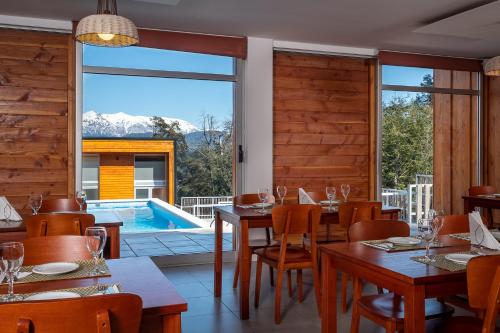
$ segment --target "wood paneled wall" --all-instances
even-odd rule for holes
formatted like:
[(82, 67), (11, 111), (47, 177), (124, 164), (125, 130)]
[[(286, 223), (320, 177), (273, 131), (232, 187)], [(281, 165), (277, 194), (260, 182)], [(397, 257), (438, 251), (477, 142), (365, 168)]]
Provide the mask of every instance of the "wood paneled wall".
[(134, 171), (134, 154), (112, 154), (102, 153), (100, 155), (99, 178), (99, 200), (116, 199), (132, 199), (135, 197), (134, 192), (134, 182), (135, 178)]
[[(468, 188), (478, 183), (477, 153), (478, 137), (477, 133), (478, 117), (478, 97), (466, 95), (433, 94), (434, 110), (434, 206), (439, 209), (443, 209), (449, 214), (463, 214), (463, 201), (462, 196), (467, 193)], [(477, 89), (477, 74), (472, 72), (443, 70), (434, 70), (434, 86), (439, 88), (472, 89)]]
[(287, 185), (289, 197), (297, 197), (297, 188), (302, 187), (309, 191), (324, 192), (326, 186), (336, 186), (340, 195), (340, 185), (348, 182), (351, 186), (350, 198), (367, 200), (374, 192), (375, 148), (376, 128), (375, 124), (370, 124), (370, 120), (375, 120), (375, 106), (374, 63), (366, 59), (295, 53), (276, 51), (274, 55), (274, 102), (273, 185)]
[(7, 29), (0, 29), (0, 195), (4, 195), (19, 209), (28, 211), (27, 202), (30, 193), (43, 193), (45, 197), (65, 197), (74, 195), (74, 104), (73, 98), (74, 64), (74, 49), (71, 35), (64, 34)]
[[(484, 100), (485, 109), (483, 133), (483, 157), (484, 155), (483, 172), (484, 175), (482, 183), (486, 185), (496, 186), (497, 192), (500, 192), (500, 77), (488, 77), (485, 81), (485, 90), (483, 96), (485, 96), (485, 102)], [(494, 212), (494, 220), (497, 224), (500, 223), (500, 211), (496, 210)]]

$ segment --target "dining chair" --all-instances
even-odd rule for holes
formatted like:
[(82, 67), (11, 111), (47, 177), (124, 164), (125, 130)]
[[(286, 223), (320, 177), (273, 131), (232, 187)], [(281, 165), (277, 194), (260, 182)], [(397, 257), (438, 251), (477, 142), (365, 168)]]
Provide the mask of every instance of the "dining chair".
[[(385, 327), (387, 333), (391, 332), (402, 331), (404, 327), (404, 313), (403, 300), (401, 296), (390, 292), (367, 296), (362, 296), (362, 287), (361, 282), (357, 277), (353, 277), (353, 306), (351, 324), (351, 333), (355, 333), (359, 332), (359, 325), (361, 316), (365, 317), (379, 325)], [(410, 229), (408, 224), (403, 221), (378, 220), (374, 221), (366, 221), (354, 223), (349, 229), (349, 241), (363, 241), (379, 239), (386, 239), (390, 237), (405, 237), (410, 235)], [(453, 308), (446, 305), (433, 299), (426, 299), (425, 303), (426, 319), (430, 319), (448, 316), (452, 316)]]
[[(75, 199), (69, 198), (59, 198), (55, 199), (44, 199), (38, 213), (44, 213), (65, 212), (73, 212), (80, 211), (80, 206)], [(82, 207), (85, 212), (87, 208), (87, 204), (83, 203)]]
[(53, 236), (56, 235), (84, 235), (86, 228), (95, 225), (95, 218), (93, 214), (77, 213), (52, 213), (48, 214), (40, 214), (27, 217), (24, 221), (27, 232), (27, 237)]
[[(249, 239), (249, 243), (250, 253), (253, 254), (256, 249), (271, 246), (273, 242), (271, 233), (270, 228), (265, 228), (265, 235), (266, 239)], [(258, 194), (254, 193), (250, 194), (244, 194), (237, 196), (233, 197), (233, 206), (242, 205), (247, 205), (251, 204), (260, 203), (261, 201)], [(239, 276), (239, 262), (240, 258), (238, 250), (234, 273), (233, 276), (233, 288), (237, 288), (238, 284)], [(267, 198), (266, 203), (275, 204), (275, 198), (271, 193)], [(273, 270), (272, 267), (269, 268), (270, 280), (271, 285), (274, 285), (274, 279)], [(232, 232), (237, 231), (235, 228)], [(236, 241), (239, 237), (235, 237)]]
[(142, 311), (142, 299), (136, 295), (123, 293), (119, 294), (46, 301), (28, 301), (12, 303), (5, 303), (0, 306), (0, 332), (37, 333), (70, 332), (75, 333), (139, 333)]
[(457, 233), (466, 233), (470, 231), (469, 226), (469, 221), (468, 214), (463, 214), (459, 215), (447, 215), (442, 217), (443, 223), (441, 228), (438, 235), (445, 235)]
[(476, 311), (477, 315), (474, 317), (462, 316), (458, 316), (450, 318), (445, 322), (443, 332), (464, 333), (492, 333), (500, 331), (496, 326), (496, 320), (498, 316), (500, 304), (500, 255), (489, 255), (487, 256), (482, 256), (471, 259), (467, 265), (467, 284), (468, 300), (470, 308)]
[(254, 306), (258, 307), (259, 303), (261, 282), (262, 264), (264, 263), (277, 269), (277, 277), (275, 291), (275, 324), (281, 323), (281, 296), (283, 276), (286, 271), (297, 270), (297, 285), (298, 301), (303, 302), (302, 269), (312, 269), (313, 275), (313, 282), (318, 313), (320, 308), (319, 285), (319, 276), (317, 254), (317, 246), (312, 246), (308, 247), (304, 244), (293, 245), (289, 244), (289, 237), (294, 236), (301, 236), (309, 233), (313, 244), (315, 244), (317, 228), (319, 224), (321, 216), (321, 207), (314, 205), (296, 205), (279, 206), (272, 209), (272, 217), (273, 231), (281, 241), (279, 247), (266, 247), (255, 250), (257, 258), (255, 293)]
[(23, 265), (36, 265), (51, 262), (70, 262), (80, 260), (85, 260), (92, 259), (92, 257), (86, 246), (86, 236), (70, 236), (64, 235), (62, 236), (52, 236), (27, 238), (22, 241), (24, 248), (24, 256)]
[[(496, 188), (492, 186), (482, 185), (484, 186), (473, 186), (468, 189), (468, 192), (470, 196), (486, 195), (491, 195), (496, 193)], [(487, 214), (486, 218), (488, 222), (486, 226), (491, 227), (493, 224), (493, 212), (491, 208), (486, 208)]]

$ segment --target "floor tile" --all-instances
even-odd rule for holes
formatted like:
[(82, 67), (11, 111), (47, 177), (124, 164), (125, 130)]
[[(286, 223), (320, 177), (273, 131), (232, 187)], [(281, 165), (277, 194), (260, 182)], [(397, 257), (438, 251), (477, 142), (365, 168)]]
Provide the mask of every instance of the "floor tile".
[(201, 283), (197, 282), (193, 283), (177, 285), (176, 284), (176, 289), (182, 297), (188, 298), (201, 297), (210, 296), (214, 297), (213, 296), (209, 290), (204, 287)]
[(150, 249), (159, 248), (163, 248), (165, 247), (163, 243), (159, 242), (150, 242), (146, 243), (136, 243), (130, 244), (130, 248), (135, 251), (137, 250)]
[(220, 300), (216, 298), (212, 295), (200, 297), (191, 298), (187, 298), (188, 306), (188, 312), (182, 315), (184, 317), (190, 317), (204, 315), (214, 315), (219, 314), (224, 312), (231, 313), (230, 309), (225, 306)]
[(170, 241), (162, 240), (162, 242), (165, 246), (169, 247), (173, 247), (192, 246), (196, 246), (199, 244), (194, 241), (186, 238), (185, 240), (180, 240)]
[(223, 312), (223, 313), (199, 316), (187, 317), (182, 317), (182, 332), (185, 333), (253, 333), (252, 329), (248, 326), (246, 322), (241, 320), (229, 312)]
[(199, 253), (203, 253), (207, 251), (204, 247), (200, 246), (184, 246), (180, 247), (169, 247), (170, 250), (176, 254), (182, 254)]
[(124, 241), (125, 240), (127, 244), (131, 244), (146, 243), (156, 242), (157, 241), (155, 237), (150, 236), (148, 237), (124, 237)]
[(160, 256), (173, 255), (174, 253), (168, 249), (164, 247), (164, 248), (144, 249), (137, 251), (134, 250), (137, 256)]
[(120, 250), (120, 257), (123, 258), (132, 257), (136, 257), (136, 255), (133, 251), (129, 250)]

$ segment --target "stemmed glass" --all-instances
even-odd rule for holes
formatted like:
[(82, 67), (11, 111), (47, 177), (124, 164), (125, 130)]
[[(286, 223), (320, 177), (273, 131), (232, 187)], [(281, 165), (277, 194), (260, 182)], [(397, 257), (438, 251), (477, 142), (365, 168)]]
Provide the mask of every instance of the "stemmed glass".
[(423, 260), (426, 264), (434, 261), (434, 259), (429, 256), (429, 252), (431, 244), (437, 235), (434, 226), (433, 219), (429, 218), (422, 218), (417, 221), (418, 234), (418, 238), (425, 242), (426, 250), (425, 256)]
[(42, 194), (31, 194), (29, 198), (29, 203), (32, 209), (33, 215), (37, 215), (40, 208), (41, 208), (42, 202), (43, 201)]
[(285, 186), (277, 186), (277, 190), (276, 188), (277, 194), (281, 202), (281, 206), (283, 206), (284, 199), (286, 195), (287, 191), (287, 187)]
[(93, 270), (91, 271), (90, 276), (99, 276), (100, 272), (98, 261), (106, 243), (107, 235), (106, 229), (103, 227), (88, 227), (85, 232), (86, 240), (86, 245), (88, 250), (91, 254), (93, 258), (94, 264)]
[(350, 190), (350, 185), (348, 184), (342, 184), (341, 187), (341, 192), (344, 198), (344, 202), (347, 202), (347, 198), (349, 194)]
[(78, 204), (80, 208), (80, 211), (83, 211), (83, 206), (86, 202), (86, 192), (84, 191), (77, 191), (75, 200)]
[(265, 203), (268, 198), (269, 194), (269, 189), (267, 188), (259, 188), (258, 193), (258, 195), (262, 205), (261, 210), (257, 211), (263, 214), (266, 214), (267, 212), (265, 209)]
[(9, 203), (4, 206), (4, 218), (7, 223), (13, 221), (11, 220), (12, 214), (12, 208)]
[(332, 211), (333, 200), (335, 200), (336, 196), (336, 188), (334, 187), (326, 187), (326, 195), (329, 201), (329, 211)]
[(18, 242), (9, 242), (0, 244), (0, 258), (2, 269), (6, 273), (8, 285), (8, 294), (2, 297), (0, 301), (7, 302), (12, 302), (21, 300), (24, 298), (20, 295), (15, 295), (13, 291), (14, 278), (18, 273), (22, 265), (24, 257), (24, 248), (22, 243)]

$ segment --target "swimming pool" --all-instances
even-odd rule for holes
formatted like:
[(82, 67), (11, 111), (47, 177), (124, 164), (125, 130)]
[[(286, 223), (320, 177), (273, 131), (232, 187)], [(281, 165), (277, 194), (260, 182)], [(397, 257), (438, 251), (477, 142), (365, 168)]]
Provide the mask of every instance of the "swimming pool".
[(96, 216), (96, 221), (104, 222), (108, 221), (122, 221), (123, 225), (120, 229), (121, 233), (140, 233), (165, 231), (179, 229), (201, 228), (201, 220), (169, 204), (158, 199), (150, 200), (121, 200), (99, 201), (88, 201), (87, 212)]

